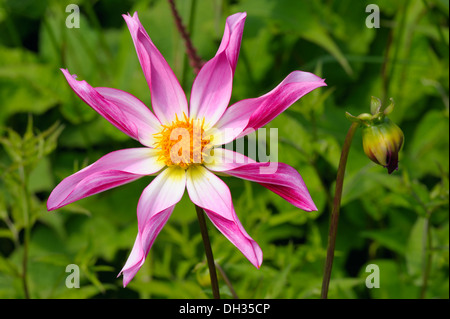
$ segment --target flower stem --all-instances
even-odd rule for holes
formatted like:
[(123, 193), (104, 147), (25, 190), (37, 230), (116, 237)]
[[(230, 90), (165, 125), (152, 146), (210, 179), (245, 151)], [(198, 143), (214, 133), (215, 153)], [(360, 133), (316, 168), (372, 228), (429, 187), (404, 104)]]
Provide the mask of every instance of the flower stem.
[(207, 228), (206, 221), (204, 214), (203, 209), (195, 205), (196, 210), (199, 223), (202, 237), (203, 241), (209, 269), (210, 276), (213, 295), (214, 299), (220, 299), (220, 295), (217, 276), (215, 264), (211, 247)]
[(342, 150), (339, 164), (337, 174), (334, 199), (330, 222), (327, 252), (324, 274), (322, 285), (321, 298), (326, 299), (328, 295), (329, 282), (330, 282), (335, 247), (340, 208), (346, 164), (352, 140), (357, 128), (359, 124), (354, 121), (350, 127), (347, 133)]
[(429, 276), (431, 268), (432, 257), (431, 244), (430, 221), (432, 210), (427, 210), (425, 218), (422, 245), (422, 262), (423, 272), (422, 281), (422, 285), (420, 293), (420, 298), (425, 300)]
[(216, 266), (220, 274), (224, 280), (226, 285), (227, 285), (230, 291), (230, 292), (234, 299), (239, 299), (239, 298), (234, 289), (231, 282), (223, 269), (218, 263), (215, 263)]
[(24, 223), (24, 232), (23, 247), (22, 270), (22, 274), (21, 274), (24, 293), (25, 299), (30, 299), (30, 295), (28, 283), (28, 277), (27, 273), (30, 235), (31, 222), (30, 221), (30, 205), (28, 199), (29, 196), (27, 188), (27, 179), (24, 166), (20, 165), (19, 170), (19, 174), (21, 178), (21, 192), (22, 204)]
[(175, 6), (174, 0), (168, 0), (172, 13), (174, 17), (176, 26), (182, 37), (184, 41), (186, 48), (187, 56), (188, 54), (190, 64), (193, 69), (195, 74), (198, 74), (203, 64), (202, 60), (197, 54), (196, 50), (192, 43), (189, 33), (186, 29), (182, 22), (181, 18)]

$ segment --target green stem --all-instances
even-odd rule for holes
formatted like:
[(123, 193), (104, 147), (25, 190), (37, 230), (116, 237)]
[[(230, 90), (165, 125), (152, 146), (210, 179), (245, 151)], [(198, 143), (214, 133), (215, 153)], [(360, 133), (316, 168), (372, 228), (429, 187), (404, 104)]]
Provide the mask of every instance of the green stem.
[(346, 136), (342, 150), (337, 174), (334, 198), (329, 230), (327, 254), (326, 258), (324, 274), (322, 286), (321, 297), (322, 299), (326, 299), (328, 295), (328, 291), (332, 268), (333, 263), (338, 223), (339, 219), (340, 207), (346, 165), (351, 143), (355, 132), (358, 127), (358, 123), (354, 122), (350, 127)]
[(218, 270), (225, 282), (225, 283), (228, 287), (230, 291), (230, 292), (234, 299), (239, 299), (239, 298), (234, 289), (231, 282), (223, 269), (218, 263), (215, 263), (216, 266)]
[[(390, 69), (388, 75), (385, 79), (385, 88), (384, 92), (385, 96), (382, 98), (386, 98), (389, 96), (391, 80), (393, 79), (397, 65), (398, 59), (400, 53), (400, 49), (402, 49), (404, 44), (403, 38), (403, 34), (406, 21), (407, 9), (408, 1), (402, 3), (400, 9), (397, 14), (402, 16), (398, 19), (400, 19), (398, 27), (396, 29), (396, 33), (392, 32), (392, 44), (395, 45), (392, 59), (390, 63)], [(383, 103), (387, 100), (383, 100), (382, 99)]]
[(19, 166), (19, 173), (21, 178), (22, 194), (21, 193), (24, 219), (24, 238), (23, 247), (22, 270), (22, 282), (24, 293), (26, 299), (30, 299), (30, 295), (28, 285), (28, 278), (27, 274), (28, 262), (28, 256), (30, 236), (30, 229), (31, 225), (30, 220), (30, 207), (28, 199), (27, 180), (25, 170), (23, 166)]
[(203, 209), (195, 205), (201, 233), (203, 241), (209, 269), (210, 276), (213, 295), (214, 299), (220, 299), (220, 294), (219, 289), (216, 269), (212, 251), (210, 242), (205, 218)]
[(28, 285), (27, 267), (28, 263), (29, 240), (30, 236), (29, 226), (27, 225), (24, 230), (25, 232), (24, 239), (23, 250), (22, 271), (22, 278), (24, 293), (26, 299), (30, 299), (30, 295)]
[(424, 227), (424, 231), (422, 245), (422, 264), (423, 270), (422, 281), (422, 285), (420, 293), (420, 298), (424, 300), (426, 296), (426, 292), (428, 284), (428, 280), (431, 268), (432, 256), (431, 244), (430, 223), (430, 219), (432, 212), (430, 209), (426, 214)]

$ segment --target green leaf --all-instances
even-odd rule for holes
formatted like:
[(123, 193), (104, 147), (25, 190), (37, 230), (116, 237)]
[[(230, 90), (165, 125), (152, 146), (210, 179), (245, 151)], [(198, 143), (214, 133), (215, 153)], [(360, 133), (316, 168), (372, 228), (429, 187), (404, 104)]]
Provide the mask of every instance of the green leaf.
[(399, 232), (393, 229), (387, 230), (371, 230), (363, 231), (359, 234), (363, 237), (371, 239), (381, 246), (383, 246), (401, 255), (405, 254), (406, 244), (403, 238)]
[[(431, 174), (435, 176), (441, 176), (441, 169), (445, 169), (448, 175), (449, 159), (448, 155), (449, 147), (449, 120), (443, 116), (442, 112), (431, 110), (425, 114), (416, 127), (413, 135), (409, 141), (407, 135), (405, 139), (405, 148), (404, 165), (407, 165), (413, 177), (419, 178), (427, 174)], [(403, 161), (401, 156), (400, 161)]]
[(31, 53), (17, 49), (11, 49), (0, 46), (0, 59), (3, 63), (0, 66), (0, 98), (2, 102), (2, 112), (0, 112), (0, 124), (3, 124), (8, 117), (19, 112), (30, 112), (36, 114), (40, 114), (57, 105), (60, 100), (58, 84), (54, 81), (56, 74), (59, 70), (50, 68), (46, 65), (38, 62), (37, 58)]
[(424, 248), (426, 244), (426, 238), (424, 238), (425, 233), (426, 219), (422, 217), (419, 217), (411, 230), (409, 237), (405, 255), (406, 257), (407, 266), (408, 274), (414, 277), (420, 276), (421, 272), (422, 274), (425, 259), (424, 252), (425, 254)]

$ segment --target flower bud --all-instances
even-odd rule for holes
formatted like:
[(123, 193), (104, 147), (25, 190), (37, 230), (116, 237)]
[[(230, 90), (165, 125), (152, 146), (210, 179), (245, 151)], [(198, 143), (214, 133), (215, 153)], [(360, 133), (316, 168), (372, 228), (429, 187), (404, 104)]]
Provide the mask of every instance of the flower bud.
[(364, 152), (372, 161), (387, 168), (389, 174), (398, 169), (398, 153), (403, 145), (404, 137), (402, 130), (389, 119), (386, 117), (380, 122), (374, 122), (367, 126), (363, 127), (362, 135)]
[(355, 117), (346, 111), (346, 117), (351, 121), (358, 124), (362, 127), (363, 145), (365, 154), (374, 162), (387, 168), (389, 174), (398, 169), (398, 153), (403, 145), (404, 135), (401, 129), (389, 119), (386, 116), (390, 114), (394, 108), (394, 101), (391, 97), (390, 103), (387, 107), (383, 107), (380, 99), (373, 97), (371, 99), (371, 114), (367, 113), (363, 113)]

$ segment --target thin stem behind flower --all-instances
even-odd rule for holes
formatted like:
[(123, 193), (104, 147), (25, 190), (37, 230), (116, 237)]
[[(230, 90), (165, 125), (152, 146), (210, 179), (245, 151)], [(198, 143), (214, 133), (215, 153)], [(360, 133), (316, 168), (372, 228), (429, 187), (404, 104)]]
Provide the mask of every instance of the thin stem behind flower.
[(214, 299), (220, 299), (220, 295), (217, 276), (215, 264), (213, 255), (210, 243), (207, 227), (203, 209), (195, 205), (196, 210), (201, 232), (208, 264), (210, 276), (213, 295)]
[(322, 285), (321, 298), (326, 299), (328, 295), (328, 291), (333, 262), (339, 216), (345, 171), (348, 155), (353, 137), (359, 124), (355, 122), (353, 122), (349, 129), (345, 139), (341, 154), (336, 181), (335, 192), (329, 230), (327, 254), (326, 258), (324, 276)]
[(203, 65), (201, 58), (197, 54), (196, 50), (191, 41), (189, 33), (186, 29), (182, 22), (181, 18), (176, 8), (173, 0), (168, 0), (172, 13), (174, 17), (176, 26), (182, 37), (185, 43), (187, 56), (188, 55), (191, 66), (194, 70), (194, 73), (197, 75)]
[(226, 285), (227, 285), (230, 291), (230, 292), (234, 299), (239, 299), (239, 298), (234, 289), (232, 284), (222, 267), (216, 262), (215, 264), (217, 268), (224, 280)]

